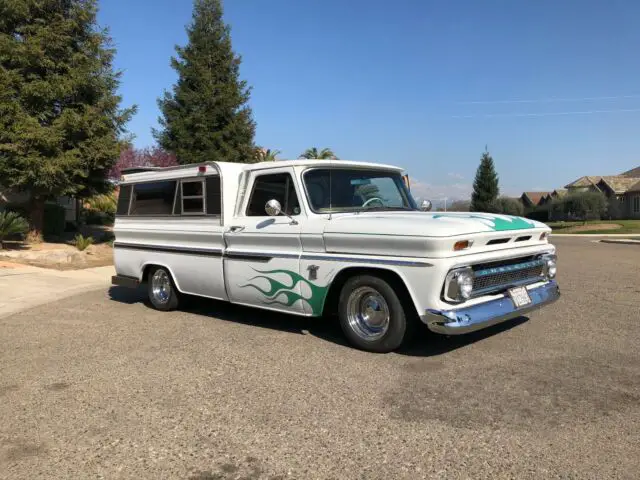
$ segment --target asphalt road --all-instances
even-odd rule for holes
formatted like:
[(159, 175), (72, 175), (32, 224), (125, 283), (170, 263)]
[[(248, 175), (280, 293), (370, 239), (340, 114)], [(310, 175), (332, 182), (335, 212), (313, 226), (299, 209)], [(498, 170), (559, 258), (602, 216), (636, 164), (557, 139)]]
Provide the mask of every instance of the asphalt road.
[(368, 354), (345, 346), (337, 325), (274, 314), (197, 300), (185, 311), (163, 314), (144, 306), (139, 292), (116, 289), (89, 293), (0, 319), (0, 478), (124, 478), (243, 479), (550, 478), (637, 479), (640, 475), (640, 247), (592, 243), (589, 239), (559, 239), (561, 301), (524, 319), (471, 336), (450, 338), (425, 334), (421, 344), (408, 351), (385, 355)]

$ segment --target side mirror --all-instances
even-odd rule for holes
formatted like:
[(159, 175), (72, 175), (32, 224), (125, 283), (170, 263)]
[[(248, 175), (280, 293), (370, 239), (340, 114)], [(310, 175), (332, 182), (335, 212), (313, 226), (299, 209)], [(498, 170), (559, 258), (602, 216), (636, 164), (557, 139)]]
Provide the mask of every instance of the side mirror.
[(432, 203), (428, 200), (423, 200), (421, 205), (420, 208), (421, 211), (430, 211), (432, 208)]
[(265, 210), (268, 216), (277, 216), (281, 214), (282, 213), (282, 209), (281, 205), (279, 201), (274, 199), (272, 199), (267, 202), (265, 206)]
[(279, 201), (274, 199), (272, 199), (267, 202), (265, 206), (265, 210), (268, 216), (275, 217), (275, 216), (284, 215), (290, 219), (290, 225), (296, 225), (299, 223), (289, 215), (283, 212), (281, 205)]

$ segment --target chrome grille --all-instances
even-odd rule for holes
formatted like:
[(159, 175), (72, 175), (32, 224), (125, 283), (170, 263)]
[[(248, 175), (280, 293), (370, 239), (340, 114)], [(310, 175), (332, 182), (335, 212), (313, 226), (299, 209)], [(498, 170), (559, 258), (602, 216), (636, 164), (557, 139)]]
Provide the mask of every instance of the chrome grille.
[(535, 259), (518, 263), (502, 264), (494, 264), (490, 266), (478, 266), (474, 267), (475, 278), (473, 288), (473, 295), (475, 296), (493, 291), (503, 290), (512, 286), (533, 283), (541, 279), (544, 274), (544, 261), (540, 259)]

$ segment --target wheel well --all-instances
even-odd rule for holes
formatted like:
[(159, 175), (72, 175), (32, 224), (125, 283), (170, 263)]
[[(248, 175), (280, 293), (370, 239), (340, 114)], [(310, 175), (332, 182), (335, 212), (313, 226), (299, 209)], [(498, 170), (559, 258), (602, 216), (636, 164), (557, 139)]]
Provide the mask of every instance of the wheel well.
[(158, 266), (154, 264), (148, 264), (144, 267), (142, 275), (141, 282), (147, 282), (150, 271), (154, 268)]
[(348, 279), (358, 275), (370, 275), (379, 277), (387, 281), (398, 295), (403, 304), (413, 306), (413, 312), (417, 313), (415, 306), (407, 288), (403, 280), (396, 272), (389, 270), (377, 268), (363, 267), (351, 267), (341, 270), (335, 277), (331, 284), (324, 304), (323, 315), (332, 315), (337, 314), (337, 308), (341, 290)]

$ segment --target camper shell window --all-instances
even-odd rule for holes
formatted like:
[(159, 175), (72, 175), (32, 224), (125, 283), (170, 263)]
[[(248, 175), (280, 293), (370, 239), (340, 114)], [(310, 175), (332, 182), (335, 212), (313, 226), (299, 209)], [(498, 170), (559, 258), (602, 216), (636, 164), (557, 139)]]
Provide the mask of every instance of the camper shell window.
[(161, 216), (184, 215), (204, 215), (220, 217), (221, 213), (221, 190), (220, 177), (215, 175), (205, 177), (145, 182), (125, 185), (121, 185), (117, 207), (117, 216)]
[(118, 200), (117, 204), (116, 215), (129, 215), (129, 208), (131, 199), (132, 185), (124, 185), (120, 187), (118, 194)]
[(161, 181), (159, 182), (140, 183), (133, 186), (133, 194), (129, 211), (129, 215), (147, 216), (152, 215), (171, 215), (173, 208), (177, 181)]
[(181, 213), (184, 215), (201, 215), (206, 213), (205, 190), (204, 179), (189, 179), (181, 181)]

